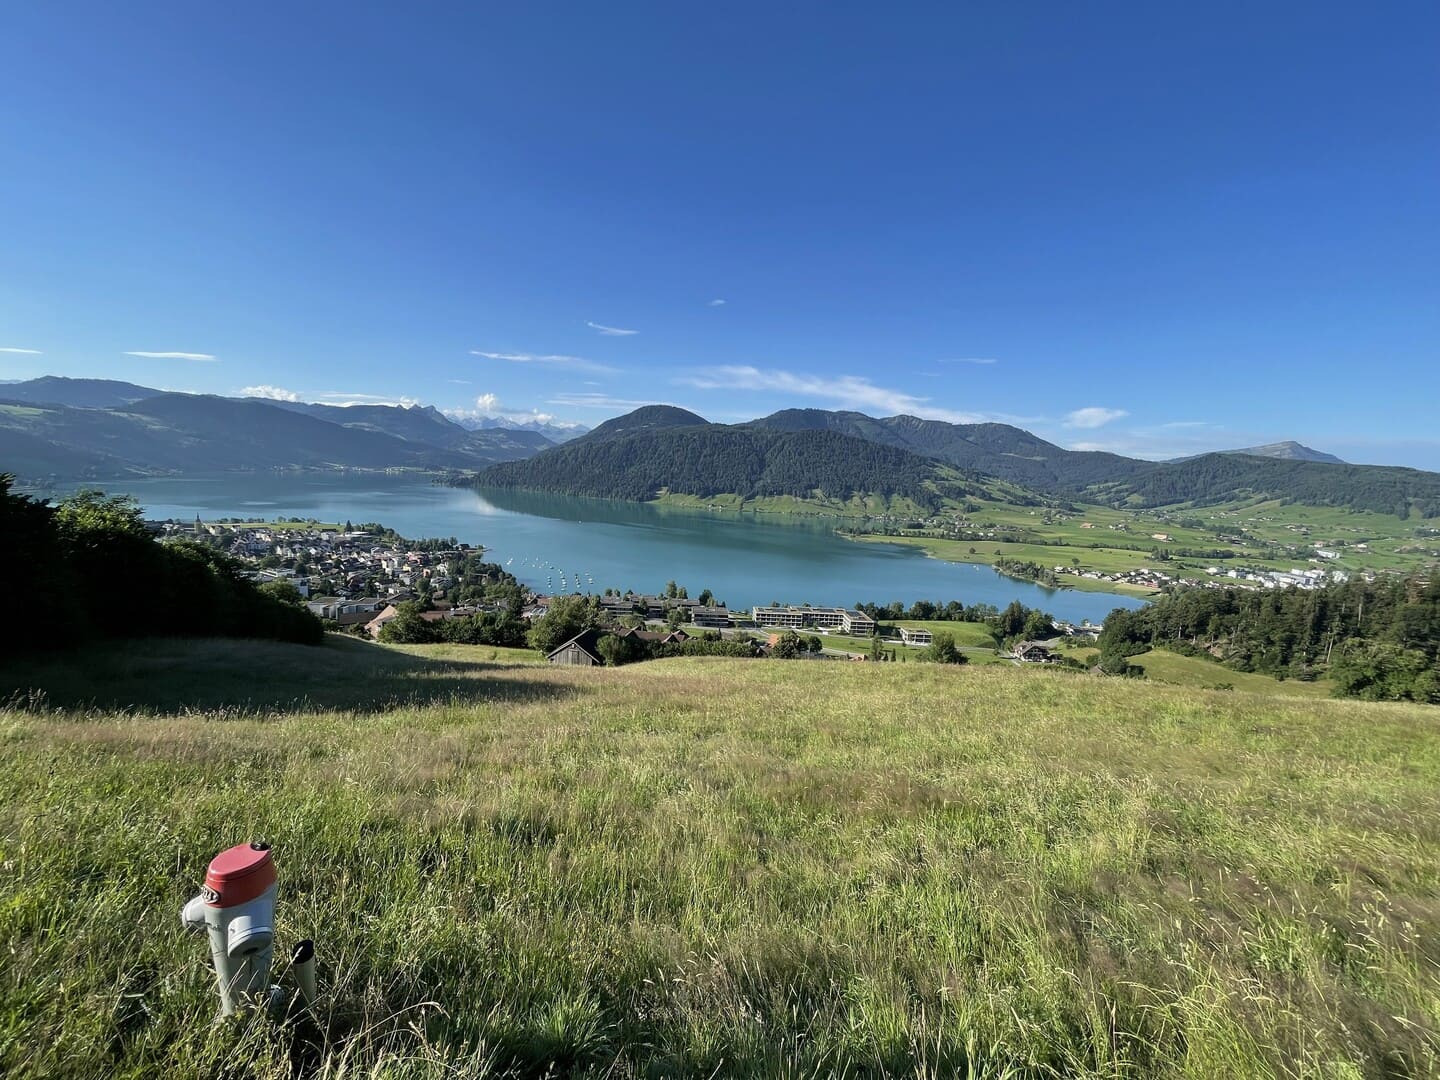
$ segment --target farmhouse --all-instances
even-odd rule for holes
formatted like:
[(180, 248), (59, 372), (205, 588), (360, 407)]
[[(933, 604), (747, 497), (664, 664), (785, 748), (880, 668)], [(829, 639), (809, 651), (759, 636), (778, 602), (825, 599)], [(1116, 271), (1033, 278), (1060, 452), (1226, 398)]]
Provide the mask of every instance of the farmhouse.
[(1057, 662), (1059, 658), (1046, 646), (1036, 641), (1023, 641), (1016, 645), (1013, 654), (1014, 658), (1023, 663), (1052, 663)]

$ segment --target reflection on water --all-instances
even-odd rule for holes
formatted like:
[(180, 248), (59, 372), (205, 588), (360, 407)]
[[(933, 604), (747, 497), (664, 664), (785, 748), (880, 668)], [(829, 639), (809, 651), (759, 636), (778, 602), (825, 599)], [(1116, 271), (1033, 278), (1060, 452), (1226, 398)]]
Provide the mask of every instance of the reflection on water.
[(409, 537), (440, 536), (483, 545), (525, 583), (540, 589), (578, 586), (577, 574), (585, 589), (626, 588), (653, 592), (674, 579), (696, 595), (706, 587), (735, 608), (780, 601), (823, 605), (926, 600), (1004, 605), (1015, 599), (1069, 620), (1100, 619), (1114, 607), (1140, 607), (1137, 599), (1118, 595), (1047, 589), (1002, 577), (986, 566), (935, 561), (908, 547), (850, 542), (834, 534), (834, 519), (765, 517), (494, 489), (479, 491), (443, 487), (413, 478), (335, 474), (265, 475), (139, 480), (110, 484), (110, 491), (135, 494), (151, 518), (294, 517), (330, 522), (380, 522)]

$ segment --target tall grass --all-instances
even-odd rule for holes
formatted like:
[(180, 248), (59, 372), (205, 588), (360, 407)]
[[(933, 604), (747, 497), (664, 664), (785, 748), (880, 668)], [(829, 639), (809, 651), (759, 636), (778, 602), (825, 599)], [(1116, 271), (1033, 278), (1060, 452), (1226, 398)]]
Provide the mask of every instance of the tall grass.
[[(564, 671), (450, 649), (441, 656), (349, 644), (319, 652), (281, 646), (164, 643), (4, 673), (16, 704), (0, 714), (0, 1071), (13, 1076), (934, 1076), (1012, 1077), (1431, 1076), (1440, 1066), (1440, 710), (1207, 692), (1003, 668), (674, 660), (615, 670)], [(273, 842), (281, 877), (279, 937), (317, 939), (324, 999), (316, 1022), (212, 1024), (216, 1003), (204, 943), (182, 934), (177, 915), (216, 849), (257, 836)], [(120, 693), (138, 706), (119, 713), (103, 697), (123, 669), (136, 672)]]

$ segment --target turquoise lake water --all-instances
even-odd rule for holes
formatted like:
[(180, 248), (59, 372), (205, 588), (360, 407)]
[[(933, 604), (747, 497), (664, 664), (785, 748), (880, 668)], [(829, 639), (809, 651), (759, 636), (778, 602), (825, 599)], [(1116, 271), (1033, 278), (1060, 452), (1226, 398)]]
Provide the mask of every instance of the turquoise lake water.
[(707, 587), (733, 608), (778, 602), (831, 606), (925, 600), (1004, 605), (1015, 599), (1066, 620), (1101, 620), (1114, 607), (1137, 608), (1144, 602), (1124, 595), (1051, 589), (1006, 578), (984, 565), (942, 562), (905, 546), (850, 542), (834, 534), (834, 519), (791, 519), (783, 524), (761, 518), (512, 491), (454, 489), (411, 478), (340, 474), (264, 475), (134, 480), (105, 485), (109, 492), (134, 494), (151, 519), (300, 517), (329, 522), (380, 522), (411, 538), (439, 536), (482, 545), (524, 583), (541, 590), (561, 589), (561, 572), (568, 588), (602, 592), (607, 587), (652, 592), (674, 579), (695, 595)]

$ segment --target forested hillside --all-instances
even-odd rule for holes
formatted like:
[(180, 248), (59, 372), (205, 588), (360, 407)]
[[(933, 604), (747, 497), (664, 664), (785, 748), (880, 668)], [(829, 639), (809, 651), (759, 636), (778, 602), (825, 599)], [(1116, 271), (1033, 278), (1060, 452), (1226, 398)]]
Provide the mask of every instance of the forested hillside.
[(818, 493), (842, 501), (857, 493), (907, 498), (922, 506), (937, 507), (945, 496), (960, 497), (968, 491), (965, 483), (933, 462), (909, 452), (826, 431), (784, 432), (706, 424), (674, 428), (646, 428), (630, 434), (596, 438), (599, 428), (587, 436), (524, 461), (496, 465), (476, 477), (478, 485), (528, 488), (584, 496), (644, 500), (666, 491), (705, 497), (733, 493), (749, 498), (786, 495), (806, 499)]
[(580, 438), (593, 442), (597, 442), (656, 429), (684, 427), (709, 427), (709, 421), (695, 413), (678, 407), (663, 405), (651, 405), (638, 408), (630, 412), (603, 422)]
[(1190, 503), (1208, 505), (1250, 498), (1274, 498), (1306, 504), (1432, 518), (1440, 515), (1440, 474), (1399, 467), (1351, 465), (1335, 462), (1255, 455), (1277, 447), (1209, 454), (1174, 462), (1148, 462), (1103, 452), (1066, 450), (1021, 429), (1001, 423), (956, 424), (904, 415), (877, 419), (853, 412), (798, 409), (783, 411), (753, 422), (754, 426), (785, 431), (823, 430), (839, 432), (884, 445), (896, 446), (1053, 497), (1127, 506), (1154, 507)]
[(1236, 670), (1299, 678), (1314, 678), (1326, 671), (1341, 695), (1374, 699), (1440, 702), (1440, 576), (1388, 577), (1369, 582), (1359, 578), (1313, 590), (1185, 589), (1135, 611), (1116, 610), (1107, 619), (1100, 640), (1102, 656), (1115, 660), (1157, 647), (1214, 657)]
[(1084, 493), (1087, 497), (1119, 505), (1160, 506), (1184, 503), (1203, 505), (1233, 501), (1240, 498), (1276, 498), (1314, 506), (1329, 506), (1391, 514), (1404, 518), (1413, 511), (1422, 518), (1440, 517), (1440, 474), (1400, 467), (1355, 465), (1255, 457), (1238, 454), (1212, 454), (1178, 463), (1157, 464), (1121, 483), (1093, 486)]
[(1017, 427), (997, 423), (957, 424), (905, 415), (876, 419), (857, 412), (791, 408), (752, 422), (755, 427), (786, 431), (829, 430), (904, 449), (1036, 491), (1053, 495), (1072, 496), (1089, 484), (1122, 480), (1151, 467), (1151, 463), (1107, 453), (1066, 450)]

